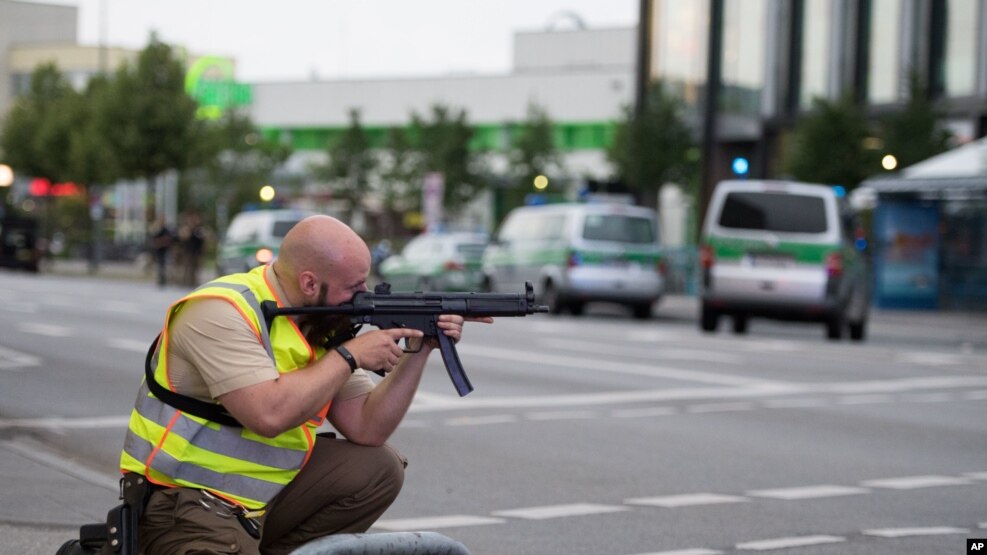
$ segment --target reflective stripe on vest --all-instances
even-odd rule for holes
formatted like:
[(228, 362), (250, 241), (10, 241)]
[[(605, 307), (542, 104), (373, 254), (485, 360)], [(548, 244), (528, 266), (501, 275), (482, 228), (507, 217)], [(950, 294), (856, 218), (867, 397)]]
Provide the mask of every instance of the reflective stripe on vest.
[[(144, 474), (153, 482), (168, 485), (208, 489), (254, 510), (263, 507), (296, 475), (307, 459), (314, 444), (314, 432), (317, 422), (308, 422), (272, 438), (264, 438), (244, 428), (228, 427), (184, 413), (160, 401), (142, 383), (131, 419), (121, 459), (121, 470)], [(225, 277), (204, 285), (177, 302), (170, 308), (153, 362), (158, 383), (173, 390), (167, 378), (168, 325), (171, 319), (186, 301), (198, 298), (220, 298), (231, 302), (247, 320), (282, 374), (307, 365), (325, 351), (313, 351), (290, 320), (279, 319), (267, 330), (260, 307), (262, 301), (275, 299), (260, 267), (248, 273)]]

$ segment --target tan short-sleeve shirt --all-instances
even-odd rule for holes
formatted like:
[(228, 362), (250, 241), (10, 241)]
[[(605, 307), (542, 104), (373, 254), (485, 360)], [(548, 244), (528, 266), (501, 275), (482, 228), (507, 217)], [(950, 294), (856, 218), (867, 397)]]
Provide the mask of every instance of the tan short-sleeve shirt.
[[(211, 400), (232, 391), (278, 378), (279, 374), (275, 365), (258, 339), (250, 325), (229, 301), (214, 298), (188, 300), (172, 318), (169, 331), (168, 375), (172, 386), (180, 393), (204, 400)], [(335, 400), (345, 400), (368, 393), (375, 385), (366, 372), (357, 370), (336, 395)], [(277, 280), (270, 266), (267, 268), (269, 283), (276, 284)], [(284, 299), (283, 293), (279, 291), (279, 298)]]

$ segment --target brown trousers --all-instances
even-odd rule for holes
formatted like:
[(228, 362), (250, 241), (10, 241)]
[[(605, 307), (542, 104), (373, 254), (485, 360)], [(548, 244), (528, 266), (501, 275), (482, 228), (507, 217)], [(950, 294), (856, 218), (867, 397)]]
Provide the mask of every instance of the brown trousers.
[(156, 491), (149, 500), (139, 531), (140, 552), (144, 555), (209, 555), (213, 554), (274, 555), (286, 554), (310, 540), (332, 534), (365, 532), (395, 500), (402, 486), (407, 460), (391, 446), (373, 447), (360, 446), (344, 440), (319, 437), (305, 467), (270, 503), (262, 520), (262, 536), (259, 541), (250, 536), (236, 518), (212, 508), (199, 489), (173, 488)]

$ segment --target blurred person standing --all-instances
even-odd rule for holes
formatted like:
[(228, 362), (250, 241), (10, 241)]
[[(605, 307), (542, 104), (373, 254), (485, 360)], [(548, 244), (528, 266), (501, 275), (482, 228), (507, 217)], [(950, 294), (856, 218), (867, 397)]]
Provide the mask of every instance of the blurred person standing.
[[(417, 390), (426, 362), (439, 343), (416, 329), (398, 328), (357, 333), (347, 317), (306, 316), (278, 317), (266, 322), (260, 307), (264, 301), (282, 306), (335, 306), (351, 301), (355, 293), (366, 291), (372, 258), (365, 242), (346, 224), (328, 216), (311, 216), (296, 224), (284, 237), (278, 258), (272, 263), (206, 283), (172, 305), (145, 370), (147, 378), (140, 387), (121, 456), (121, 468), (127, 485), (151, 483), (139, 529), (140, 551), (146, 554), (199, 553), (284, 554), (311, 540), (331, 534), (365, 532), (394, 501), (402, 487), (407, 459), (386, 442), (405, 416)], [(455, 342), (460, 340), (465, 319), (457, 315), (441, 315), (437, 327)], [(345, 438), (315, 432), (325, 419)], [(362, 368), (384, 370), (386, 377), (376, 385)], [(407, 354), (396, 342), (402, 338), (411, 342)]]
[(207, 232), (202, 222), (201, 216), (196, 212), (190, 212), (183, 217), (183, 222), (179, 229), (178, 240), (181, 253), (181, 284), (190, 287), (194, 287), (199, 284), (198, 274), (207, 237)]
[(158, 217), (150, 231), (150, 238), (149, 243), (156, 268), (157, 274), (157, 283), (159, 287), (164, 287), (167, 282), (168, 259), (171, 249), (175, 242), (176, 237), (174, 231), (168, 226), (164, 217)]

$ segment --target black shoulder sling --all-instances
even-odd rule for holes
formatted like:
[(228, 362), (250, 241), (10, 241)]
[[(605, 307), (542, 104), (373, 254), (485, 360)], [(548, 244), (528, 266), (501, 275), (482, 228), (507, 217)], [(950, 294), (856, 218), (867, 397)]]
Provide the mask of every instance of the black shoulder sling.
[(160, 400), (170, 406), (189, 414), (209, 420), (226, 426), (237, 427), (244, 427), (241, 423), (228, 413), (222, 405), (217, 403), (210, 403), (174, 392), (161, 385), (156, 381), (151, 364), (154, 352), (160, 340), (160, 333), (151, 344), (145, 360), (145, 372), (146, 382), (151, 392)]

